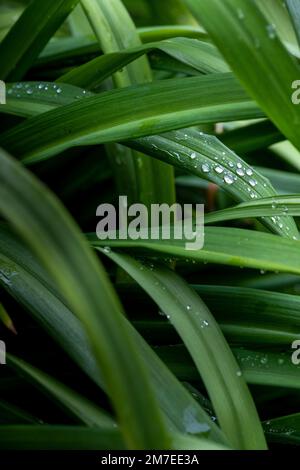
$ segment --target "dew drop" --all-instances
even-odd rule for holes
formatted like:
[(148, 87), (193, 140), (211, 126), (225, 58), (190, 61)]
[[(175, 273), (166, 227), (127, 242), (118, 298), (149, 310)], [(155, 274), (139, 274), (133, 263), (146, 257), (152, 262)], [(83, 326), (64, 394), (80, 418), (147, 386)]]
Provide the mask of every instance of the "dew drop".
[(61, 94), (62, 93), (62, 89), (61, 88), (57, 88), (56, 92), (57, 94)]
[(106, 253), (110, 253), (111, 252), (111, 248), (107, 246), (105, 247), (104, 248), (104, 252)]
[(244, 13), (242, 9), (238, 9), (237, 12), (238, 18), (241, 20), (243, 20), (245, 17)]
[(251, 179), (250, 178), (249, 183), (252, 187), (255, 187), (257, 185), (257, 181), (255, 179)]
[(230, 174), (226, 174), (224, 177), (224, 181), (225, 183), (230, 185), (234, 183), (234, 179), (233, 178)]
[(210, 167), (209, 165), (205, 163), (205, 164), (202, 165), (202, 170), (204, 173), (208, 173), (210, 171)]
[(245, 176), (245, 173), (243, 169), (242, 168), (238, 168), (236, 172), (239, 176)]
[(194, 152), (192, 153), (191, 153), (190, 157), (191, 159), (195, 159), (196, 157), (196, 153)]
[(217, 166), (213, 169), (215, 169), (215, 172), (219, 174), (223, 173), (224, 169), (220, 166)]
[(240, 377), (242, 376), (242, 374), (241, 370), (238, 370), (236, 373), (237, 376)]
[(253, 174), (253, 170), (250, 168), (249, 167), (246, 171), (246, 173), (248, 176), (252, 176)]
[(266, 27), (268, 35), (270, 39), (275, 39), (276, 37), (276, 28), (274, 24), (268, 24)]

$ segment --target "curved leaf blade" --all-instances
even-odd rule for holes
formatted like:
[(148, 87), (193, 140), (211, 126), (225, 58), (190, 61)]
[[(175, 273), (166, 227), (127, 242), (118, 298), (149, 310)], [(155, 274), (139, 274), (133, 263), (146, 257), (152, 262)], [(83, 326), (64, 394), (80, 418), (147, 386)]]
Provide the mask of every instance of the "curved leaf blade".
[(300, 260), (299, 241), (286, 239), (270, 234), (242, 229), (233, 228), (207, 227), (205, 230), (205, 241), (204, 248), (200, 250), (186, 250), (184, 241), (178, 240), (108, 240), (101, 241), (94, 234), (88, 235), (92, 246), (106, 246), (127, 248), (139, 253), (144, 256), (177, 259), (181, 259), (198, 262), (207, 262), (240, 267), (245, 267), (296, 274), (300, 274)]
[(300, 118), (299, 107), (294, 105), (291, 100), (292, 90), (292, 83), (300, 77), (300, 67), (295, 58), (290, 55), (281, 42), (274, 25), (270, 24), (259, 8), (257, 1), (229, 0), (222, 2), (218, 0), (185, 0), (186, 4), (201, 22), (245, 88), (270, 118), (282, 132), (296, 147), (300, 148), (299, 128)]
[(0, 54), (1, 58), (0, 71), (0, 77), (8, 81), (13, 81), (21, 79), (33, 63), (52, 36), (67, 17), (79, 0), (45, 0), (41, 2), (38, 0), (33, 0), (16, 22), (0, 44)]
[[(139, 448), (167, 446), (168, 439), (159, 409), (142, 362), (135, 350), (135, 344), (127, 328), (122, 323), (123, 311), (104, 270), (94, 257), (73, 221), (54, 196), (32, 175), (17, 162), (2, 151), (0, 155), (1, 181), (0, 190), (0, 210), (31, 247), (56, 282), (67, 301), (82, 322), (90, 342), (97, 362), (101, 369), (119, 420), (121, 430), (129, 446)], [(139, 381), (135, 380), (138, 373)], [(47, 244), (47, 251), (43, 248)]]
[[(38, 161), (58, 153), (65, 149), (79, 145), (91, 145), (131, 139), (197, 124), (237, 119), (263, 117), (263, 113), (259, 109), (248, 97), (238, 84), (231, 74), (214, 74), (208, 76), (180, 79), (174, 79), (107, 92), (65, 106), (31, 118), (0, 136), (1, 145), (27, 162)], [(132, 109), (136, 110), (132, 121)]]
[(90, 427), (96, 427), (104, 429), (113, 429), (117, 427), (113, 419), (100, 408), (84, 397), (52, 377), (22, 360), (9, 354), (7, 363), (17, 371), (28, 379), (36, 386), (40, 387), (59, 402), (74, 416), (82, 423), (83, 423)]
[(265, 443), (262, 431), (252, 398), (244, 382), (238, 367), (218, 325), (206, 306), (190, 287), (178, 275), (166, 268), (153, 265), (145, 265), (127, 255), (110, 252), (104, 251), (104, 253), (121, 267), (140, 284), (155, 301), (169, 319), (184, 341), (197, 367), (206, 386), (220, 423), (229, 441), (234, 448), (243, 449), (265, 449)]
[[(16, 237), (11, 234), (7, 227), (2, 225), (0, 229), (0, 281), (5, 289), (32, 314), (32, 315), (85, 373), (99, 386), (105, 390), (103, 379), (96, 362), (85, 332), (80, 322), (67, 307), (52, 281), (28, 250)], [(171, 432), (189, 433), (200, 428), (206, 429), (210, 426), (210, 431), (201, 434), (221, 443), (225, 442), (224, 436), (193, 397), (168, 369), (143, 339), (123, 316), (123, 321), (129, 329), (138, 348), (139, 354), (144, 360), (152, 380), (155, 394), (162, 410), (166, 418), (166, 422)]]
[(174, 38), (159, 42), (149, 43), (145, 45), (120, 52), (106, 54), (76, 68), (60, 77), (57, 81), (91, 89), (97, 88), (101, 82), (116, 72), (143, 55), (154, 50), (159, 50), (163, 52), (202, 73), (222, 73), (229, 72), (229, 68), (223, 60), (215, 47), (208, 43), (186, 38)]

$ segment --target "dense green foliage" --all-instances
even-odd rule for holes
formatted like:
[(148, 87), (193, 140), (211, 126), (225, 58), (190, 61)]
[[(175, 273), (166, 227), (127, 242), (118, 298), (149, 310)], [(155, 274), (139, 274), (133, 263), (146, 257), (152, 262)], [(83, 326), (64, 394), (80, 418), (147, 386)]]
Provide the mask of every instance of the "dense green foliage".
[[(293, 100), (294, 82), (300, 79), (300, 0), (58, 0), (4, 1), (0, 4), (0, 79), (6, 82), (7, 102), (0, 107), (0, 338), (7, 346), (7, 366), (0, 365), (0, 449), (259, 449), (300, 444), (300, 365), (292, 363), (293, 342), (300, 339), (300, 254), (299, 245), (300, 187), (300, 105)], [(117, 203), (119, 195), (127, 195), (129, 203), (194, 203), (205, 204), (205, 242), (202, 250), (187, 250), (183, 240), (98, 240), (96, 210), (100, 203)]]

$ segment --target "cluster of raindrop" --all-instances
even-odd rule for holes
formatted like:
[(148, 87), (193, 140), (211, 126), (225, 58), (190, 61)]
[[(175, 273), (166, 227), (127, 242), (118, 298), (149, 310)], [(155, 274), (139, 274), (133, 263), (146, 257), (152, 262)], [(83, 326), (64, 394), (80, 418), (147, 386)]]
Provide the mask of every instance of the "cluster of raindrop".
[[(283, 229), (284, 226), (282, 222), (281, 223), (281, 219), (280, 216), (271, 216), (271, 219), (274, 224), (278, 224), (279, 228), (282, 229)], [(290, 230), (288, 226), (287, 228), (288, 232)]]
[(296, 433), (297, 431), (296, 429), (282, 425), (278, 425), (277, 423), (270, 421), (266, 421), (264, 424), (264, 428), (267, 433), (278, 434), (288, 436), (290, 436)]
[[(237, 162), (236, 166), (231, 160), (225, 160), (226, 152), (222, 152), (222, 163), (206, 162), (202, 163), (201, 167), (202, 173), (207, 175), (213, 170), (218, 176), (222, 177), (224, 183), (228, 185), (232, 185), (236, 181), (238, 177), (244, 177), (249, 185), (248, 190), (252, 199), (256, 198), (257, 196), (254, 191), (252, 191), (250, 187), (255, 188), (257, 184), (257, 180), (253, 177), (254, 171), (249, 167), (243, 166), (241, 162)], [(194, 152), (191, 155), (192, 160), (196, 158), (196, 155)], [(213, 159), (220, 160), (216, 155)], [(226, 166), (230, 168), (230, 170), (226, 169)]]
[[(19, 98), (30, 97), (34, 95), (41, 96), (50, 95), (54, 97), (60, 97), (63, 93), (63, 88), (59, 85), (55, 83), (45, 82), (19, 82), (14, 84), (10, 87), (8, 91), (8, 95)], [(80, 99), (91, 95), (91, 93), (85, 90), (81, 90), (76, 87), (72, 87), (72, 93), (74, 93), (74, 99)], [(71, 85), (67, 88), (71, 91)], [(72, 97), (70, 94), (70, 98)]]
[[(239, 361), (244, 367), (248, 368), (265, 369), (269, 369), (270, 367), (270, 359), (268, 355), (266, 354), (256, 353), (258, 354), (251, 354), (240, 357), (239, 356)], [(285, 362), (285, 355), (281, 355), (277, 360), (278, 365), (283, 365)], [(273, 358), (272, 361), (273, 363)]]

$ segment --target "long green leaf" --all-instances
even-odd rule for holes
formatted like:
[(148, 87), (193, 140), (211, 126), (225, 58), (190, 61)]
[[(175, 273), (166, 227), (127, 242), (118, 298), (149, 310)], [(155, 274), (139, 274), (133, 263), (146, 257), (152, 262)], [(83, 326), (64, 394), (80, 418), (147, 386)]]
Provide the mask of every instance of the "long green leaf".
[(269, 179), (278, 192), (278, 193), (284, 195), (295, 194), (300, 192), (300, 175), (295, 172), (285, 171), (275, 169), (271, 168), (261, 167), (256, 167), (263, 175)]
[[(163, 161), (187, 170), (217, 184), (237, 200), (250, 200), (254, 198), (271, 196), (276, 194), (269, 182), (215, 137), (189, 129), (179, 131), (175, 131), (158, 136), (149, 137), (127, 142), (127, 144)], [(52, 94), (48, 97), (38, 89), (43, 83), (35, 85), (35, 89), (39, 92), (28, 95), (26, 91), (26, 84), (23, 85), (23, 95), (16, 99), (9, 98), (7, 105), (3, 105), (4, 111), (7, 107), (8, 111), (20, 109), (18, 113), (22, 115), (24, 108), (30, 115), (35, 115), (38, 110), (42, 111), (44, 107), (54, 107), (58, 105), (56, 94), (57, 89), (53, 89)], [(294, 223), (288, 216), (283, 219), (279, 217), (275, 222), (271, 219), (264, 221), (272, 230), (288, 237), (297, 237), (297, 231)], [(74, 87), (65, 85), (66, 90), (61, 89), (66, 92), (65, 100), (71, 100), (75, 92), (77, 97), (86, 97), (88, 93), (84, 90)], [(11, 96), (18, 94), (17, 85), (12, 88), (13, 92)], [(221, 175), (215, 171), (216, 167), (221, 167)], [(135, 185), (135, 175), (133, 175), (132, 185)], [(127, 182), (131, 180), (127, 171)]]
[[(85, 332), (80, 322), (66, 306), (52, 281), (25, 246), (9, 231), (7, 227), (2, 225), (0, 229), (0, 281), (5, 289), (32, 314), (34, 319), (40, 324), (91, 379), (101, 388), (105, 388), (101, 373), (97, 365)], [(130, 329), (139, 350), (139, 356), (144, 359), (152, 379), (155, 393), (160, 406), (166, 418), (170, 431), (198, 434), (197, 430), (201, 429), (205, 430), (204, 435), (218, 442), (225, 442), (224, 437), (217, 426), (210, 419), (188, 391), (183, 387), (126, 319), (123, 316), (123, 321)]]
[(160, 257), (164, 259), (172, 258), (198, 262), (208, 262), (240, 267), (249, 267), (259, 269), (297, 274), (300, 274), (300, 260), (299, 241), (284, 239), (274, 235), (248, 230), (233, 228), (207, 227), (205, 230), (205, 241), (204, 248), (200, 250), (185, 250), (185, 241), (173, 239), (169, 240), (99, 240), (93, 233), (89, 238), (93, 246), (102, 246), (120, 247), (134, 250), (135, 254), (139, 248), (138, 253), (152, 257)]
[(43, 0), (42, 2), (38, 0), (33, 0), (26, 9), (5, 37), (0, 44), (0, 54), (1, 58), (0, 69), (0, 78), (9, 81), (18, 80), (22, 78), (44, 47), (78, 2), (80, 0)]
[(298, 389), (300, 388), (300, 366), (293, 364), (292, 359), (293, 348), (288, 352), (251, 351), (246, 349), (237, 349), (234, 351), (237, 359), (241, 365), (248, 382), (253, 384), (283, 387)]
[[(68, 59), (84, 58), (90, 55), (97, 54), (99, 51), (99, 42), (91, 35), (85, 36), (78, 36), (57, 38), (56, 40), (49, 43), (47, 45), (40, 55), (36, 63), (37, 66), (42, 65), (47, 65)], [(143, 43), (147, 43), (180, 37), (184, 37), (204, 40), (207, 39), (207, 35), (201, 28), (187, 25), (179, 26), (170, 25), (168, 26), (155, 26), (139, 28), (137, 30), (140, 38)]]
[(295, 30), (296, 35), (298, 39), (299, 47), (300, 45), (300, 8), (299, 0), (286, 0), (286, 3), (292, 19)]
[(299, 447), (300, 441), (300, 413), (296, 413), (291, 415), (281, 417), (268, 420), (263, 423), (266, 437), (267, 437), (268, 441), (276, 443), (298, 445)]
[[(143, 154), (127, 148), (121, 148), (117, 145), (113, 144), (107, 148), (114, 170), (113, 172), (119, 194), (127, 194), (130, 203), (142, 203), (149, 207), (153, 203), (157, 201), (172, 204), (175, 200), (175, 185), (173, 169), (170, 165), (154, 160)], [(107, 53), (121, 51), (129, 47), (140, 46), (141, 42), (134, 24), (121, 0), (81, 0), (81, 4), (84, 10), (102, 49), (106, 58)], [(147, 57), (143, 56), (116, 73), (113, 77), (115, 87), (120, 88), (151, 82), (152, 78), (152, 72)]]
[(204, 39), (208, 40), (208, 35), (201, 26), (195, 25), (170, 25), (150, 26), (142, 27), (138, 28), (139, 35), (142, 42), (145, 43), (167, 39), (178, 37), (186, 37), (198, 39)]
[[(168, 80), (161, 82), (136, 86), (104, 93), (54, 110), (32, 118), (0, 136), (1, 145), (26, 161), (37, 161), (56, 154), (65, 149), (78, 145), (86, 145), (97, 144), (136, 138), (169, 130), (204, 123), (237, 119), (263, 117), (263, 113), (259, 109), (248, 97), (238, 84), (231, 74), (214, 74), (209, 76), (181, 79)], [(133, 121), (132, 108), (135, 112)]]
[(54, 196), (35, 178), (18, 163), (2, 151), (0, 157), (1, 178), (0, 193), (0, 210), (31, 247), (56, 282), (67, 301), (82, 322), (103, 375), (118, 417), (121, 430), (129, 446), (137, 448), (169, 446), (159, 409), (142, 362), (136, 352), (135, 344), (128, 330), (122, 323), (122, 309), (104, 270), (94, 257), (73, 221)]
[[(215, 286), (195, 285), (194, 288), (205, 301), (221, 325), (223, 330), (226, 335), (231, 332), (235, 342), (244, 341), (260, 342), (262, 344), (267, 344), (284, 343), (289, 345), (300, 335), (300, 300), (298, 296), (243, 287)], [(238, 329), (238, 326), (244, 327), (244, 332)], [(234, 326), (237, 330), (237, 334), (234, 336)], [(252, 337), (250, 337), (251, 333), (252, 328)]]
[(242, 378), (229, 348), (215, 320), (205, 305), (190, 287), (180, 277), (170, 270), (152, 265), (145, 265), (126, 255), (110, 252), (106, 254), (121, 267), (141, 285), (155, 301), (172, 323), (184, 341), (194, 360), (206, 386), (220, 423), (229, 441), (234, 448), (247, 449), (265, 448), (265, 443), (254, 405), (250, 394)]
[(40, 423), (40, 420), (22, 409), (5, 401), (2, 398), (0, 405), (0, 426), (10, 424), (8, 425), (17, 424)]
[(259, 149), (264, 148), (279, 142), (284, 138), (278, 129), (268, 120), (264, 120), (256, 123), (236, 128), (219, 135), (218, 138), (227, 146), (239, 154), (243, 154), (248, 152), (252, 152)]
[(45, 373), (29, 364), (9, 354), (7, 362), (10, 366), (14, 368), (21, 374), (26, 376), (35, 386), (39, 386), (60, 403), (74, 416), (81, 422), (91, 427), (98, 427), (104, 429), (112, 429), (117, 427), (113, 419), (100, 408), (84, 397)]
[[(276, 194), (269, 181), (262, 177), (260, 173), (251, 167), (215, 137), (190, 129), (175, 131), (162, 135), (149, 137), (127, 142), (126, 145), (136, 148), (156, 158), (189, 171), (194, 174), (217, 184), (221, 187), (238, 201), (270, 196)], [(27, 95), (25, 85), (22, 97), (9, 99), (7, 104), (2, 108), (17, 111), (22, 115), (25, 109), (28, 114), (35, 115), (38, 110), (42, 111), (44, 107), (56, 107), (58, 103), (56, 97), (56, 90), (54, 89), (51, 96), (47, 97), (44, 93), (39, 93), (40, 83), (35, 86), (38, 93)], [(288, 237), (297, 237), (297, 231), (294, 223), (289, 216), (283, 219), (279, 217), (275, 222), (271, 219), (263, 221), (274, 231)], [(70, 89), (65, 85), (66, 99), (70, 101), (76, 92), (76, 97), (87, 97), (87, 91), (75, 87)], [(214, 170), (221, 165), (221, 175)], [(15, 85), (12, 96), (19, 93)], [(127, 181), (132, 181), (127, 172)], [(135, 185), (135, 175), (131, 185)]]
[(274, 25), (277, 31), (279, 37), (285, 46), (291, 54), (298, 58), (300, 57), (300, 50), (298, 45), (294, 27), (289, 14), (289, 9), (287, 8), (287, 4), (286, 0), (267, 0), (263, 2), (257, 2), (257, 5), (264, 15), (269, 22)]
[(95, 59), (72, 70), (61, 77), (57, 81), (71, 84), (91, 89), (95, 88), (104, 80), (114, 73), (143, 55), (157, 49), (165, 53), (202, 73), (217, 73), (228, 72), (229, 68), (223, 60), (215, 47), (208, 43), (186, 38), (175, 38), (155, 43), (151, 43), (132, 49), (128, 49), (123, 52), (106, 54)]
[(87, 97), (92, 96), (92, 93), (83, 89), (72, 85), (62, 84), (58, 84), (47, 82), (40, 81), (42, 82), (19, 82), (7, 86), (7, 103), (1, 107), (0, 111), (4, 113), (13, 114), (24, 117), (31, 117), (74, 102)]
[[(281, 387), (293, 390), (299, 390), (300, 386), (300, 366), (292, 363), (291, 359), (293, 350), (289, 353), (285, 352), (271, 352), (264, 350), (253, 350), (242, 348), (233, 348), (232, 350), (242, 372), (242, 374), (247, 383), (257, 385), (262, 385), (270, 387)], [(167, 346), (159, 347), (155, 349), (160, 356), (177, 376), (181, 380), (199, 380), (198, 372), (191, 359), (184, 345), (176, 345), (171, 347)]]
[[(283, 133), (296, 147), (300, 148), (299, 128), (300, 116), (299, 108), (293, 104), (291, 99), (292, 83), (300, 76), (300, 67), (295, 59), (290, 55), (281, 42), (275, 28), (262, 13), (258, 6), (259, 2), (255, 1), (233, 0), (226, 0), (222, 2), (218, 0), (185, 0), (185, 2), (206, 29), (211, 37), (249, 93), (254, 98), (269, 117)], [(290, 119), (285, 119), (287, 114)]]
[[(16, 426), (0, 426), (0, 449), (5, 450), (71, 450), (76, 451), (80, 450), (84, 451), (89, 450), (125, 450), (126, 448), (117, 430), (106, 429), (102, 430), (77, 426), (65, 426), (45, 425), (41, 426), (26, 425), (28, 426), (20, 425)], [(204, 439), (194, 438), (185, 435), (177, 434), (172, 437), (171, 443), (173, 448), (180, 450), (229, 450), (224, 446)]]
[(78, 426), (39, 425), (17, 425), (13, 426), (0, 426), (0, 449), (5, 450), (70, 450), (76, 451), (81, 450), (124, 450), (126, 447), (117, 430), (106, 429), (102, 430)]
[(0, 303), (0, 322), (2, 323), (10, 330), (14, 333), (16, 333), (16, 329), (15, 328), (12, 320), (4, 306)]
[[(259, 199), (254, 201), (240, 204), (237, 206), (206, 215), (206, 223), (218, 222), (228, 220), (251, 217), (260, 217), (271, 216), (274, 223), (282, 224), (282, 222), (278, 220), (278, 216), (285, 216), (287, 215), (300, 216), (300, 197), (297, 195), (283, 195), (285, 196), (272, 197)], [(294, 236), (294, 239), (298, 239), (300, 236)]]
[[(127, 142), (131, 146), (144, 151), (155, 157), (174, 164), (180, 168), (215, 183), (226, 191), (236, 200), (253, 200), (273, 195), (275, 191), (270, 182), (215, 137), (190, 129), (170, 132), (162, 135), (147, 137)], [(265, 224), (276, 232), (290, 238), (298, 236), (298, 232), (293, 219), (282, 217), (278, 219), (264, 219)]]
[[(282, 293), (273, 292), (252, 288), (211, 285), (193, 285), (193, 287), (205, 302), (215, 317), (228, 341), (234, 344), (247, 344), (256, 347), (267, 344), (272, 346), (283, 345), (289, 346), (294, 340), (300, 338), (300, 300), (298, 296)], [(179, 339), (174, 334), (174, 329), (171, 324), (160, 320), (139, 319), (134, 321), (134, 326), (150, 340), (164, 339), (165, 337)], [(136, 292), (130, 290), (126, 285), (126, 291), (136, 296)]]

